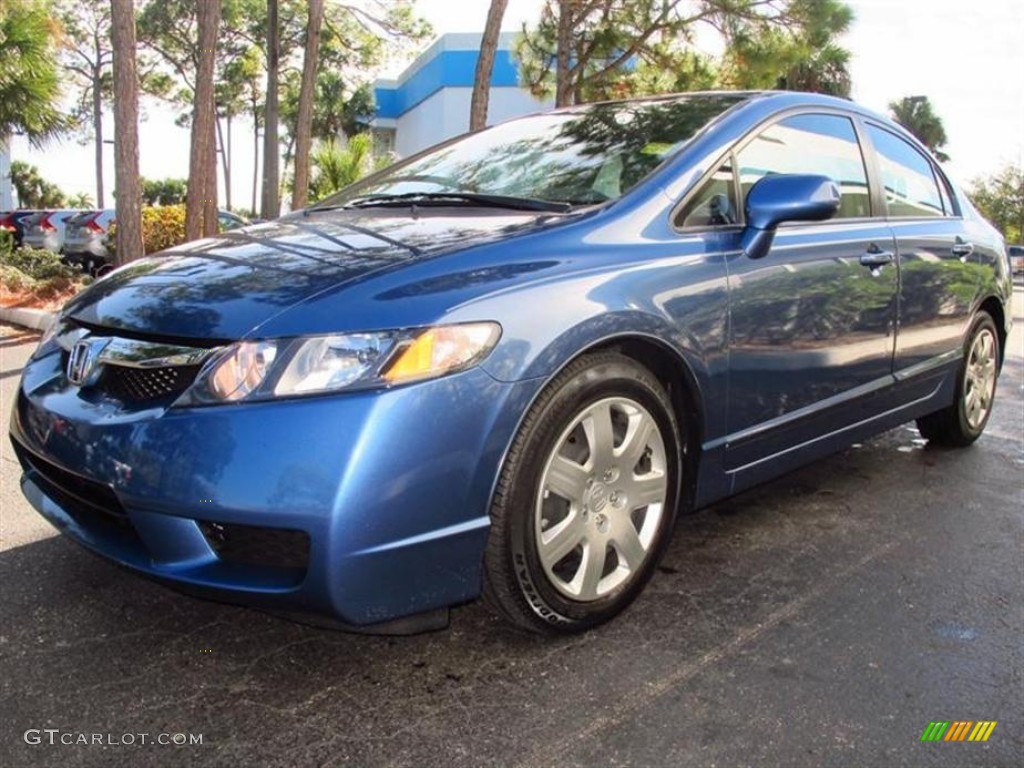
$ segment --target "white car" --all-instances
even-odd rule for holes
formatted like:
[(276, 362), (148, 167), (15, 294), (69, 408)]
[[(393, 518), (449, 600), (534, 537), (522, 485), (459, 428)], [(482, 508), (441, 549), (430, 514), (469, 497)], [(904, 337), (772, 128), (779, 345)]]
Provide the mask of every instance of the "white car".
[(1007, 247), (1011, 270), (1011, 273), (1015, 275), (1020, 274), (1024, 274), (1024, 245), (1011, 245)]
[(69, 218), (65, 223), (66, 233), (63, 248), (64, 257), (71, 263), (81, 264), (85, 270), (91, 272), (107, 263), (109, 256), (109, 231), (115, 217), (115, 209), (84, 211)]
[(67, 220), (83, 211), (79, 209), (57, 209), (37, 212), (23, 221), (24, 232), (23, 241), (24, 246), (60, 253), (64, 244)]

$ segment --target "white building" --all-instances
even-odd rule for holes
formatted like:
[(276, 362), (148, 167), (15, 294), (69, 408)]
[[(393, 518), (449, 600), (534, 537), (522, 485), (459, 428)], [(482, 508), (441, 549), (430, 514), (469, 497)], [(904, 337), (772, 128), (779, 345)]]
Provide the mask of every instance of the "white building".
[(10, 168), (10, 152), (8, 142), (2, 137), (0, 137), (0, 211), (9, 211), (13, 209), (13, 201)]
[[(371, 124), (378, 153), (393, 152), (399, 157), (405, 157), (468, 130), (471, 98), (482, 34), (446, 34), (438, 39), (395, 80), (378, 80), (375, 86), (377, 113)], [(492, 76), (488, 116), (488, 124), (552, 108), (553, 100), (539, 100), (520, 84), (519, 67), (513, 49), (515, 33), (503, 33), (500, 38)]]

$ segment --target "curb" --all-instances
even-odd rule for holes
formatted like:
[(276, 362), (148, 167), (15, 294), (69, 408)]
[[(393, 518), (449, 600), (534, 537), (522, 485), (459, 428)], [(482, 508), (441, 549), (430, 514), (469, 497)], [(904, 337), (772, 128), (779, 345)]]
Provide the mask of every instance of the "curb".
[(0, 308), (0, 321), (44, 332), (53, 322), (56, 317), (56, 313), (51, 311), (35, 309), (15, 308)]

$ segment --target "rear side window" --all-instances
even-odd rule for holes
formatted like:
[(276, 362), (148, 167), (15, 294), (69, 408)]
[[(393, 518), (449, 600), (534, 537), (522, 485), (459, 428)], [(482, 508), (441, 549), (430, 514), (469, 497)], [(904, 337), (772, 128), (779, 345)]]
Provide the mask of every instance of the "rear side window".
[(907, 141), (880, 127), (869, 125), (868, 132), (878, 156), (888, 213), (892, 217), (936, 217), (944, 215), (943, 198), (931, 164), (927, 157)]
[(850, 119), (839, 115), (807, 114), (788, 118), (768, 127), (738, 153), (737, 162), (742, 193), (744, 202), (751, 187), (764, 176), (778, 174), (815, 174), (828, 176), (840, 187), (842, 198), (840, 208), (834, 218), (861, 218), (871, 216), (870, 199), (866, 169), (854, 125)]

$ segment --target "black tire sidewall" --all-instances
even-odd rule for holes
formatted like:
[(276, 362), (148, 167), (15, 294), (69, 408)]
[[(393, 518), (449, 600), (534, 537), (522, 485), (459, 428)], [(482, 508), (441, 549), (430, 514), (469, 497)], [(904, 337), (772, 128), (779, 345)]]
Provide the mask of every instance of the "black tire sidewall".
[[(644, 369), (623, 358), (623, 362), (600, 362), (581, 371), (564, 382), (543, 406), (525, 438), (522, 460), (515, 468), (512, 492), (509, 499), (509, 554), (519, 590), (538, 620), (557, 630), (577, 630), (602, 623), (620, 612), (634, 600), (649, 580), (670, 538), (674, 523), (680, 481), (679, 434), (668, 398), (653, 376)], [(603, 399), (617, 396), (629, 398), (643, 406), (657, 423), (666, 447), (666, 464), (668, 475), (668, 492), (661, 522), (642, 570), (625, 584), (599, 600), (584, 603), (567, 599), (550, 583), (540, 562), (535, 542), (535, 501), (544, 467), (557, 441), (572, 420), (589, 406)]]

